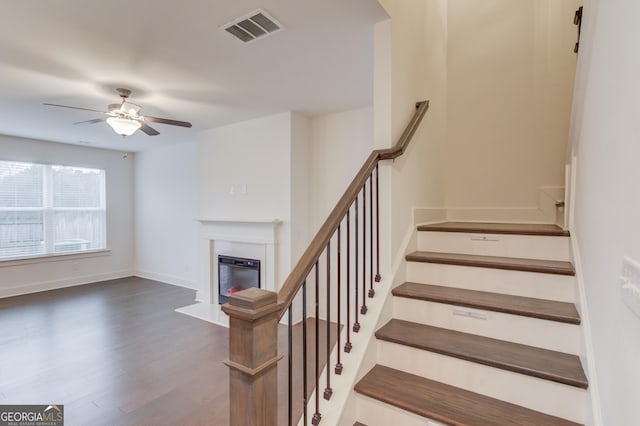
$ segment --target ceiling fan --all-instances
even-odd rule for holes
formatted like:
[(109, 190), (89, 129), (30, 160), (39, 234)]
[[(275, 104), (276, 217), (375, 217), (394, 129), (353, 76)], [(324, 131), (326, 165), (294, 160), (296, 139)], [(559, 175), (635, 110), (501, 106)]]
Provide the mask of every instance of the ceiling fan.
[(105, 115), (105, 117), (74, 123), (75, 124), (93, 124), (106, 121), (113, 129), (117, 133), (123, 137), (130, 136), (139, 129), (149, 136), (154, 136), (160, 133), (146, 123), (151, 122), (184, 127), (188, 128), (192, 127), (191, 123), (183, 121), (140, 115), (141, 106), (126, 101), (132, 92), (128, 89), (124, 88), (117, 88), (116, 90), (121, 98), (122, 102), (108, 105), (108, 111), (102, 111), (79, 107), (47, 103), (44, 103), (44, 105), (82, 110), (87, 111), (97, 112)]

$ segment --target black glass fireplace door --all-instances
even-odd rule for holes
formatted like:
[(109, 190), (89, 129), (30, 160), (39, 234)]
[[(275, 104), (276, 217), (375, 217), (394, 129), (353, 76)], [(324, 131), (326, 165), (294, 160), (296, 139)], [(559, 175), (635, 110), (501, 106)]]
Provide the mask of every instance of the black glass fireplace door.
[(227, 303), (229, 295), (242, 290), (254, 287), (260, 288), (260, 260), (218, 255), (218, 285), (219, 295), (218, 300), (219, 304)]

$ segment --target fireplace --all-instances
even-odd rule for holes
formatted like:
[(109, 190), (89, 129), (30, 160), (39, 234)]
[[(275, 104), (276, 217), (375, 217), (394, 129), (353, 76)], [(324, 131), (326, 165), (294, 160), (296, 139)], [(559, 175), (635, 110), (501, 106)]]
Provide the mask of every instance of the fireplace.
[[(254, 269), (243, 274), (253, 275), (253, 286), (275, 292), (279, 260), (278, 251), (277, 228), (281, 222), (276, 219), (240, 219), (211, 218), (200, 219), (199, 260), (199, 282), (196, 298), (197, 303), (176, 309), (179, 312), (216, 324), (228, 327), (230, 319), (220, 308), (226, 302), (234, 284), (229, 285), (221, 293), (219, 276), (224, 275), (233, 278), (234, 272), (247, 271), (243, 266)], [(251, 264), (228, 264), (221, 269), (220, 260), (234, 257), (241, 261), (251, 261)]]
[(227, 303), (229, 295), (242, 290), (254, 287), (261, 288), (260, 279), (260, 260), (237, 257), (230, 256), (218, 255), (218, 303), (221, 304)]

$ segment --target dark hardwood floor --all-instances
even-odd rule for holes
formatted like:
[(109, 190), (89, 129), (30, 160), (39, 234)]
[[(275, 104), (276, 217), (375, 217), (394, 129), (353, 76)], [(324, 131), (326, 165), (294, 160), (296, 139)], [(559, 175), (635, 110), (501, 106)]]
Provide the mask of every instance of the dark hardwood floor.
[[(136, 277), (122, 279), (16, 297), (0, 299), (0, 404), (65, 404), (66, 425), (225, 425), (229, 423), (228, 408), (228, 368), (222, 363), (228, 357), (228, 332), (226, 328), (174, 312), (175, 308), (193, 303), (194, 291)], [(297, 325), (294, 330), (294, 403), (296, 419), (302, 414), (301, 357), (301, 330)], [(279, 386), (279, 424), (285, 424), (287, 400), (286, 386)], [(325, 324), (321, 322), (320, 364), (324, 366), (325, 338)], [(308, 345), (310, 356), (314, 353), (313, 322), (309, 321)], [(279, 380), (282, 385), (286, 383), (286, 357), (280, 363)], [(286, 327), (281, 327), (280, 352), (286, 355)], [(314, 383), (310, 364), (310, 385)]]

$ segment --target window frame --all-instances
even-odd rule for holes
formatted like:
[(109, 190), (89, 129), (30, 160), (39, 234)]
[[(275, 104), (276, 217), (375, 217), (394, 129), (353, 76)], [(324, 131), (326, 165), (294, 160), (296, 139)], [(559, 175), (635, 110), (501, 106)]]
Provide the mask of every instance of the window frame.
[[(47, 163), (30, 161), (12, 160), (0, 158), (0, 162), (25, 164), (43, 167), (42, 186), (42, 207), (0, 207), (0, 212), (5, 211), (27, 211), (42, 212), (42, 229), (44, 252), (34, 254), (20, 255), (8, 257), (0, 257), (0, 267), (60, 260), (101, 256), (112, 252), (108, 247), (107, 204), (106, 200), (107, 182), (107, 171), (103, 168), (76, 165)], [(69, 211), (88, 212), (97, 212), (102, 213), (102, 246), (92, 249), (55, 252), (54, 222), (56, 213)], [(55, 207), (53, 171), (55, 167), (95, 170), (101, 172), (100, 193), (99, 207)]]

